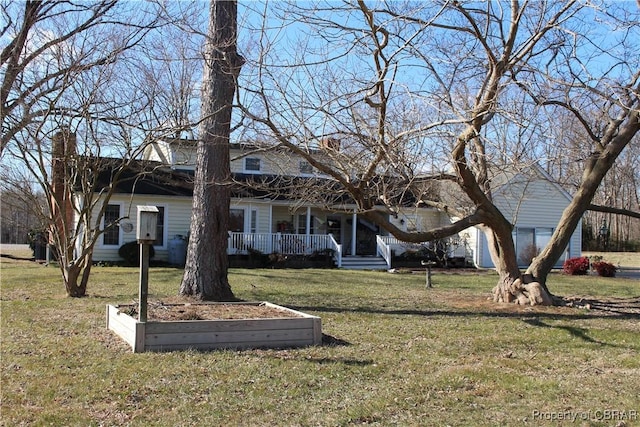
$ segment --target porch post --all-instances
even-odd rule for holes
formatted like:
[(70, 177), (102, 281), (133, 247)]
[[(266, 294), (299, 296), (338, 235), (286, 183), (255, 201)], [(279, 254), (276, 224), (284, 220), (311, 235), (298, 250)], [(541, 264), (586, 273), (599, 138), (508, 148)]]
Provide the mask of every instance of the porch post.
[(311, 222), (311, 208), (312, 207), (308, 206), (306, 212), (306, 242), (305, 247), (307, 248), (307, 252), (309, 250), (311, 242), (310, 234), (311, 234), (310, 230)]
[(356, 241), (357, 235), (356, 237), (357, 223), (357, 212), (355, 208), (352, 217), (352, 235), (351, 248), (351, 252), (352, 256), (356, 256), (357, 239)]
[[(268, 250), (269, 254), (274, 252), (273, 223), (273, 206), (270, 202), (269, 204), (268, 219), (269, 228), (268, 233)], [(276, 232), (278, 231), (276, 228)]]

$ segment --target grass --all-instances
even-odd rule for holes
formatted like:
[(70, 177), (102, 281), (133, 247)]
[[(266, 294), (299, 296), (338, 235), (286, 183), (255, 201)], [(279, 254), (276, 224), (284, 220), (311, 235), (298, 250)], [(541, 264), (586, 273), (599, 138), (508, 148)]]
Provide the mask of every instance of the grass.
[(640, 252), (583, 252), (582, 255), (585, 256), (601, 256), (603, 260), (611, 263), (617, 266), (624, 268), (640, 268)]
[[(538, 308), (495, 305), (485, 299), (497, 278), (492, 274), (434, 274), (435, 289), (424, 289), (424, 274), (398, 274), (329, 270), (232, 270), (229, 278), (236, 296), (248, 300), (266, 300), (321, 316), (327, 345), (298, 349), (153, 353), (134, 354), (119, 338), (105, 328), (105, 304), (126, 303), (137, 298), (138, 269), (95, 267), (86, 299), (66, 298), (57, 269), (24, 261), (1, 259), (2, 425), (165, 426), (236, 425), (256, 426), (437, 425), (467, 426), (558, 425), (544, 419), (576, 414), (580, 425), (640, 425), (640, 315), (615, 315), (566, 307)], [(550, 289), (560, 295), (631, 298), (640, 297), (640, 281), (552, 275)], [(150, 273), (151, 296), (175, 296), (182, 273), (179, 269), (153, 268)]]

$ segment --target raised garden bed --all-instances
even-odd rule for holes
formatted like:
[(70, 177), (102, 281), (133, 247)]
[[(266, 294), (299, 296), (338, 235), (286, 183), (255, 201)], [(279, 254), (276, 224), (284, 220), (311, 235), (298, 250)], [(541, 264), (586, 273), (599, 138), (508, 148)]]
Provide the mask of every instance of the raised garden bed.
[(139, 322), (135, 316), (136, 305), (107, 305), (107, 328), (113, 331), (129, 344), (134, 352), (184, 350), (188, 349), (205, 350), (232, 348), (237, 349), (295, 347), (318, 345), (322, 343), (321, 318), (266, 302), (241, 302), (235, 303), (163, 304), (149, 307), (148, 322)]

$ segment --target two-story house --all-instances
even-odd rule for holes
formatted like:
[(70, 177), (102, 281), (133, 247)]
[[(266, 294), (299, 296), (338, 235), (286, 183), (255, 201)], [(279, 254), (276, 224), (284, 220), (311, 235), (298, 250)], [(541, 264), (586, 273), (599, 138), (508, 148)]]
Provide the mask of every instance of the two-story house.
[[(237, 254), (255, 250), (263, 253), (304, 254), (330, 249), (334, 253), (337, 266), (347, 268), (391, 268), (391, 253), (398, 254), (410, 247), (381, 231), (379, 227), (359, 217), (353, 205), (344, 199), (337, 207), (319, 206), (312, 200), (279, 192), (276, 187), (282, 183), (276, 177), (288, 177), (295, 187), (295, 180), (328, 180), (305, 160), (290, 153), (264, 150), (252, 145), (231, 144), (231, 173), (237, 183), (232, 192), (228, 253)], [(118, 261), (118, 248), (123, 244), (135, 240), (135, 218), (137, 205), (153, 205), (159, 208), (158, 239), (155, 248), (155, 259), (172, 261), (175, 251), (185, 248), (180, 242), (189, 234), (192, 200), (192, 184), (197, 141), (180, 139), (158, 140), (146, 149), (142, 161), (147, 169), (152, 165), (153, 173), (120, 183), (106, 210), (105, 224), (121, 218), (118, 225), (105, 232), (95, 248), (94, 259), (98, 261)], [(569, 199), (568, 195), (537, 168), (532, 168), (531, 174), (515, 173), (506, 175), (501, 186), (495, 190), (495, 200), (515, 225), (514, 236), (519, 251), (530, 252), (532, 245), (540, 247), (546, 243)], [(398, 227), (407, 230), (425, 230), (448, 223), (452, 219), (432, 208), (405, 205), (389, 218)], [(450, 256), (465, 257), (478, 267), (492, 267), (484, 234), (475, 228), (470, 228), (453, 239), (456, 243)], [(577, 230), (567, 251), (566, 257), (580, 255), (580, 234)], [(322, 148), (314, 155), (323, 156)]]

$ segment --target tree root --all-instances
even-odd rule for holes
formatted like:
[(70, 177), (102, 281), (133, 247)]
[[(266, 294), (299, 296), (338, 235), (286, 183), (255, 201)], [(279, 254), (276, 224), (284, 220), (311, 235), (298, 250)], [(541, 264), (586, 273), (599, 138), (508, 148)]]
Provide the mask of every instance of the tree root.
[(538, 282), (523, 283), (521, 279), (517, 279), (509, 285), (500, 282), (493, 290), (493, 302), (502, 302), (519, 304), (520, 305), (529, 305), (533, 306), (538, 305), (548, 306), (557, 305), (556, 299), (546, 291), (542, 285)]

